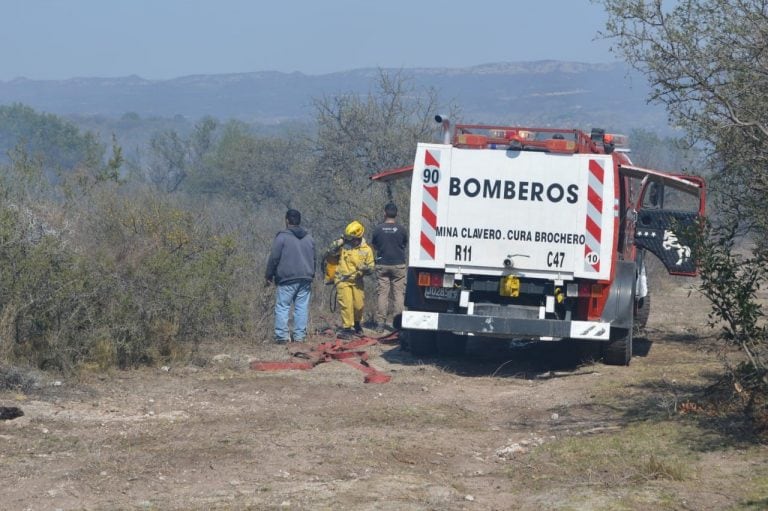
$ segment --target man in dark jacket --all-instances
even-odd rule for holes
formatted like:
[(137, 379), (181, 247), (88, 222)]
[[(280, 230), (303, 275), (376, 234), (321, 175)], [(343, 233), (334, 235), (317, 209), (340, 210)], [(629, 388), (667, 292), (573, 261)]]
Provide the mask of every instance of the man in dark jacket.
[(388, 310), (392, 310), (393, 316), (396, 316), (402, 312), (403, 307), (406, 277), (406, 251), (408, 243), (408, 233), (405, 227), (396, 221), (397, 213), (397, 208), (395, 204), (389, 202), (384, 209), (385, 217), (384, 222), (375, 227), (371, 240), (371, 244), (375, 251), (375, 271), (377, 279), (377, 296), (376, 330), (381, 333), (387, 325)]
[[(275, 310), (275, 327), (274, 334), (276, 342), (281, 343), (292, 341), (302, 342), (306, 339), (307, 333), (308, 313), (311, 294), (311, 283), (315, 275), (316, 259), (314, 240), (310, 233), (300, 226), (301, 216), (299, 211), (290, 208), (285, 215), (286, 229), (278, 232), (273, 242), (265, 273), (267, 284), (274, 282), (277, 286)], [(294, 307), (293, 336), (291, 336), (288, 324), (290, 311), (292, 303)]]

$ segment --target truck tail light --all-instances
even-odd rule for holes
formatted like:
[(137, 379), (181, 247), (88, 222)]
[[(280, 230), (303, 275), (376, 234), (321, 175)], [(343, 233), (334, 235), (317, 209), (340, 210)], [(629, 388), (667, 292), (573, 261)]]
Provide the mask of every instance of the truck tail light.
[(581, 303), (580, 310), (585, 313), (587, 319), (591, 320), (600, 319), (610, 290), (610, 284), (587, 281), (585, 282), (580, 282), (578, 286), (578, 295)]
[(600, 298), (603, 296), (605, 289), (606, 285), (605, 287), (603, 284), (594, 284), (590, 286), (590, 297), (593, 298)]
[(578, 285), (578, 298), (599, 298), (603, 296), (605, 285), (603, 284), (587, 281), (585, 282), (580, 282)]
[(443, 272), (429, 272), (423, 271), (418, 273), (418, 277), (417, 282), (419, 287), (443, 287)]

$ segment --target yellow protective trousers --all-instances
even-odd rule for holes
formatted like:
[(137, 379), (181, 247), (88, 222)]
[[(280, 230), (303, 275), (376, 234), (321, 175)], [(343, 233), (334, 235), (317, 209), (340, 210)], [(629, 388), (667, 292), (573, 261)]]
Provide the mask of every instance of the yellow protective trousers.
[(350, 282), (341, 282), (337, 284), (337, 300), (340, 312), (342, 323), (342, 328), (349, 329), (353, 328), (356, 323), (361, 323), (363, 315), (364, 301), (364, 289), (363, 278)]

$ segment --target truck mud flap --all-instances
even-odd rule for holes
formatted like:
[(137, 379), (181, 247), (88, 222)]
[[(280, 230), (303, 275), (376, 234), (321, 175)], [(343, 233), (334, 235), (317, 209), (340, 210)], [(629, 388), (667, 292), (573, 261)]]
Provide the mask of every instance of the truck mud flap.
[(619, 261), (617, 264), (615, 278), (611, 288), (609, 296), (603, 312), (601, 320), (617, 328), (633, 328), (633, 314), (635, 291), (637, 275), (636, 264), (634, 261)]

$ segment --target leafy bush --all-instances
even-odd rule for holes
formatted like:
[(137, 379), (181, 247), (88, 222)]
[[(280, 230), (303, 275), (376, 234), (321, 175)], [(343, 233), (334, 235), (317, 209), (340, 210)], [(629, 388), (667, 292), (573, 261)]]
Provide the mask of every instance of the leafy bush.
[(104, 368), (114, 363), (122, 367), (142, 363), (151, 363), (176, 357), (207, 335), (229, 335), (243, 332), (251, 324), (247, 282), (252, 282), (252, 269), (236, 234), (215, 224), (206, 210), (185, 205), (170, 196), (140, 188), (128, 189), (115, 183), (116, 175), (104, 169), (86, 169), (66, 194), (45, 186), (41, 167), (27, 158), (19, 158), (2, 171), (7, 178), (0, 183), (0, 306), (0, 357), (43, 367), (70, 370), (85, 361), (94, 361)]
[(758, 293), (768, 277), (768, 262), (765, 251), (756, 246), (747, 253), (737, 245), (736, 224), (722, 224), (716, 227), (710, 226), (700, 233), (694, 254), (700, 264), (701, 282), (698, 290), (713, 304), (709, 314), (710, 326), (719, 328), (719, 338), (727, 345), (737, 348), (746, 358), (734, 365), (725, 363), (737, 394), (747, 394), (746, 411), (758, 418), (768, 415), (768, 324)]
[(246, 263), (232, 233), (218, 234), (204, 211), (192, 212), (172, 204), (168, 197), (146, 192), (142, 196), (129, 198), (108, 194), (94, 206), (98, 214), (90, 216), (87, 229), (92, 239), (83, 245), (90, 245), (94, 274), (102, 276), (98, 294), (103, 295), (100, 316), (112, 319), (110, 323), (102, 326), (116, 347), (118, 364), (123, 365), (171, 356), (177, 350), (179, 342), (195, 342), (210, 334), (232, 333), (241, 329), (246, 306), (241, 295), (233, 296)]

